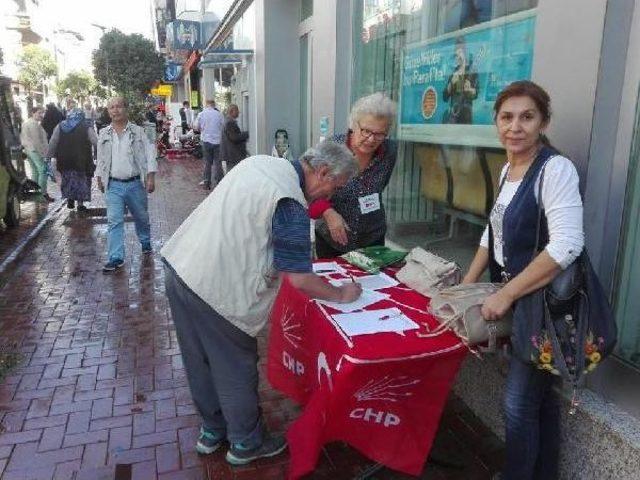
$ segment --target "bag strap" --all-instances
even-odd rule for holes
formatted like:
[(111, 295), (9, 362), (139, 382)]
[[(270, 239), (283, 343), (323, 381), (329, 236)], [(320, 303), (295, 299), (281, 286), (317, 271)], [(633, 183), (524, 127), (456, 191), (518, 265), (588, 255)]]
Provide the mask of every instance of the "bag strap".
[[(493, 210), (493, 206), (489, 213), (488, 224), (488, 238), (490, 262), (495, 258), (494, 250), (494, 238), (493, 229), (491, 221), (491, 211)], [(509, 166), (507, 166), (507, 170), (501, 180), (494, 200), (494, 206), (507, 179), (509, 174)]]
[(546, 167), (549, 161), (553, 157), (549, 157), (545, 162), (540, 171), (539, 177), (538, 196), (538, 215), (536, 227), (536, 237), (534, 249), (532, 255), (531, 261), (533, 261), (537, 255), (539, 251), (540, 235), (540, 229), (544, 207), (542, 197), (543, 187)]

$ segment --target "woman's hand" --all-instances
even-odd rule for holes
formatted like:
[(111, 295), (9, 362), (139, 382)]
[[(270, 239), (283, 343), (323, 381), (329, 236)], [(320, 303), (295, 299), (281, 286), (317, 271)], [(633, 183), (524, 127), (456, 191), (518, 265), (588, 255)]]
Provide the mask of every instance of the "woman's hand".
[(486, 299), (482, 307), (481, 312), (484, 319), (488, 321), (496, 321), (501, 319), (511, 307), (514, 302), (514, 300), (503, 288)]
[(333, 241), (340, 245), (346, 245), (348, 242), (347, 231), (349, 228), (341, 215), (332, 208), (329, 208), (323, 214), (323, 218), (326, 222)]

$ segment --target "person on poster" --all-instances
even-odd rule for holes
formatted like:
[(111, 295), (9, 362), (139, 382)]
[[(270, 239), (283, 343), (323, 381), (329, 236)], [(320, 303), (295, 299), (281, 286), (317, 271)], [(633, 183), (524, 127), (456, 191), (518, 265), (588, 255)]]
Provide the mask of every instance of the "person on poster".
[(443, 123), (454, 124), (473, 124), (473, 117), (472, 106), (473, 102), (478, 96), (478, 74), (473, 70), (472, 59), (471, 55), (467, 56), (466, 45), (463, 38), (458, 38), (455, 43), (455, 65), (454, 70), (448, 79), (447, 84), (443, 92), (443, 100), (450, 103), (444, 114)]

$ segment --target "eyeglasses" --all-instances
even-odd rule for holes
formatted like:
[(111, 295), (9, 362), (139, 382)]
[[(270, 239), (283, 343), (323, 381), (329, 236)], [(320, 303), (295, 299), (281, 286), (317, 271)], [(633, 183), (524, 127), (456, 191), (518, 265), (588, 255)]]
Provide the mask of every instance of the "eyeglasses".
[(362, 127), (359, 122), (357, 124), (360, 131), (363, 136), (364, 137), (368, 139), (369, 138), (373, 137), (374, 140), (379, 141), (383, 140), (387, 137), (388, 133), (386, 132), (375, 132), (366, 128)]

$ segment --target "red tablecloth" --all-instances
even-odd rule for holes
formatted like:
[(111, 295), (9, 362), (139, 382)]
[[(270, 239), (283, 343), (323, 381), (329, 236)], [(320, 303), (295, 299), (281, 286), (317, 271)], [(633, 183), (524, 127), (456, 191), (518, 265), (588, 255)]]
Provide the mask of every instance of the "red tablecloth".
[[(268, 355), (268, 379), (274, 387), (304, 405), (303, 413), (291, 426), (287, 434), (291, 457), (289, 477), (294, 479), (313, 471), (323, 444), (336, 440), (345, 441), (368, 457), (389, 467), (409, 474), (418, 475), (421, 471), (431, 446), (448, 393), (467, 350), (457, 337), (448, 331), (434, 337), (422, 338), (416, 334), (426, 334), (437, 326), (437, 321), (426, 312), (428, 301), (425, 297), (401, 285), (380, 291), (391, 295), (391, 299), (378, 302), (366, 309), (375, 309), (396, 307), (421, 326), (419, 330), (406, 331), (404, 336), (394, 333), (381, 333), (345, 338), (328, 319), (317, 303), (293, 287), (285, 279), (272, 310)], [(323, 307), (328, 314), (337, 313), (329, 307)], [(363, 274), (355, 268), (352, 273)]]

